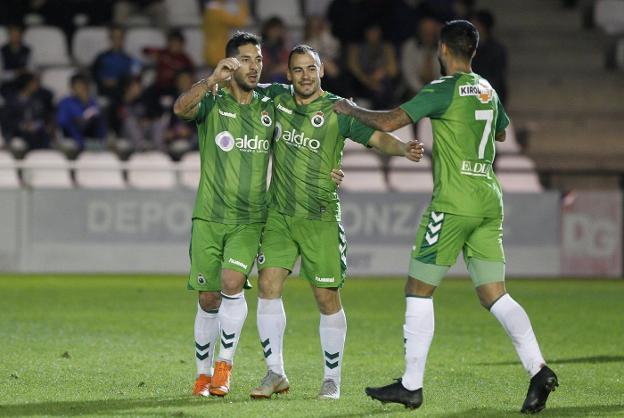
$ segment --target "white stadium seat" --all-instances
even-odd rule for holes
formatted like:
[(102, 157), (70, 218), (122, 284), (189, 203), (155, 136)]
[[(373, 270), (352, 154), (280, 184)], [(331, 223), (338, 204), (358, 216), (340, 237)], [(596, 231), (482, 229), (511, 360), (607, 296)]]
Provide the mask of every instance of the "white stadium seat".
[(65, 35), (59, 28), (51, 26), (38, 26), (36, 27), (29, 27), (24, 34), (24, 43), (30, 47), (32, 51), (32, 55), (33, 63), (38, 66), (46, 66), (69, 65), (70, 63)]
[(200, 160), (200, 154), (196, 151), (184, 153), (179, 164), (181, 169), (180, 176), (180, 181), (183, 186), (195, 190), (198, 188), (200, 179), (200, 169), (201, 165)]
[(18, 177), (14, 159), (12, 155), (6, 151), (0, 151), (0, 188), (4, 189), (9, 188), (20, 188), (20, 182)]
[(345, 139), (344, 151), (345, 153), (358, 152), (365, 152), (367, 151), (367, 147), (357, 142), (350, 139), (351, 138), (346, 138), (348, 139)]
[(176, 187), (176, 174), (173, 170), (175, 166), (170, 157), (165, 154), (155, 151), (150, 152), (140, 153), (133, 154), (128, 163), (128, 182), (131, 187), (142, 189), (170, 189)]
[(624, 33), (624, 1), (620, 0), (597, 0), (594, 4), (594, 18), (596, 25), (610, 35), (616, 35)]
[(72, 54), (77, 63), (82, 66), (90, 66), (94, 62), (97, 55), (105, 50), (109, 49), (110, 45), (108, 30), (106, 27), (82, 27), (77, 30), (73, 38), (72, 45)]
[(132, 28), (126, 32), (125, 49), (128, 54), (140, 60), (144, 59), (143, 49), (146, 47), (156, 47), (160, 48), (165, 47), (166, 39), (162, 31), (154, 28)]
[(26, 155), (24, 162), (27, 167), (24, 170), (24, 177), (25, 183), (34, 188), (71, 188), (73, 185), (70, 175), (68, 162), (64, 155), (60, 152), (55, 150), (33, 150)]
[(294, 26), (300, 26), (303, 24), (299, 2), (297, 1), (269, 0), (256, 0), (256, 13), (258, 18), (262, 21), (264, 21), (271, 17), (276, 16), (280, 17), (283, 21), (285, 25), (289, 27)]
[(521, 151), (519, 144), (517, 142), (515, 134), (515, 130), (510, 121), (509, 125), (506, 129), (506, 140), (503, 142), (495, 142), (497, 154), (519, 154)]
[(194, 64), (198, 66), (203, 65), (204, 61), (203, 52), (204, 38), (202, 30), (198, 28), (188, 28), (183, 30), (183, 34), (185, 38), (185, 46), (186, 51), (191, 58)]
[(504, 192), (539, 192), (543, 191), (536, 172), (534, 162), (528, 157), (521, 155), (502, 155), (495, 159), (496, 175)]
[(41, 78), (41, 84), (45, 87), (51, 90), (54, 95), (55, 102), (59, 101), (66, 96), (70, 95), (71, 91), (70, 86), (70, 77), (77, 72), (77, 69), (73, 67), (58, 67), (56, 68), (49, 68), (42, 71)]
[(402, 157), (393, 157), (390, 161), (389, 185), (392, 190), (400, 192), (418, 192), (431, 193), (433, 189), (433, 183), (432, 168), (430, 159), (426, 155), (418, 162), (414, 162)]
[(96, 189), (124, 189), (126, 186), (123, 177), (121, 163), (116, 155), (107, 151), (84, 151), (79, 156), (76, 162), (76, 166), (75, 177), (77, 186), (85, 188)]
[(379, 157), (371, 152), (364, 153), (348, 153), (344, 155), (342, 162), (342, 167), (345, 173), (345, 177), (340, 187), (347, 191), (362, 191), (385, 192), (387, 188), (381, 169), (381, 165)]
[(304, 6), (305, 14), (308, 16), (326, 16), (329, 6), (332, 2), (332, 0), (305, 0)]
[(199, 26), (201, 23), (201, 16), (198, 0), (165, 0), (165, 6), (168, 24), (173, 27), (182, 26)]

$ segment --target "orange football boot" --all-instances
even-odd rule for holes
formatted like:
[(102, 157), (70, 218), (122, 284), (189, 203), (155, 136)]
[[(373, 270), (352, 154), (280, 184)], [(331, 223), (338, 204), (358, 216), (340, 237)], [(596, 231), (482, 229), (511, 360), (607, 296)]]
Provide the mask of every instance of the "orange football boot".
[(209, 391), (211, 395), (218, 396), (222, 397), (229, 393), (230, 382), (232, 367), (232, 365), (226, 361), (216, 361), (214, 369), (214, 373), (210, 385)]

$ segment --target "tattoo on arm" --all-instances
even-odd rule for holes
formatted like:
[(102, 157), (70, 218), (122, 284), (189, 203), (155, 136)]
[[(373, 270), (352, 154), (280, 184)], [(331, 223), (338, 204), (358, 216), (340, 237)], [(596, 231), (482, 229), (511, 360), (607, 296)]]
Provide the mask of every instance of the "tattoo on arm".
[(198, 105), (206, 94), (207, 94), (214, 84), (205, 79), (203, 79), (196, 83), (186, 92), (179, 96), (174, 105), (174, 112), (178, 117), (189, 120), (194, 119), (197, 115), (198, 109)]
[(358, 107), (352, 108), (352, 116), (353, 116), (360, 120), (365, 124), (381, 131), (388, 132), (393, 131), (408, 124), (413, 123), (406, 112), (400, 108), (396, 108), (388, 111), (373, 111)]

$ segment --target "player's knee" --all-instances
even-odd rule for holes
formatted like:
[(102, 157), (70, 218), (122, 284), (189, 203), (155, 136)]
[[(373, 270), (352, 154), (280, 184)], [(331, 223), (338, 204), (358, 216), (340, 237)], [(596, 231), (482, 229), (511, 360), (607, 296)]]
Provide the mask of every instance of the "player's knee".
[(431, 285), (416, 279), (412, 277), (408, 277), (408, 279), (405, 285), (405, 295), (411, 296), (428, 297), (432, 297), (433, 294), (436, 288), (436, 286)]
[(220, 306), (221, 301), (221, 297), (219, 292), (199, 292), (199, 297), (198, 299), (201, 309), (207, 312), (213, 310), (218, 310)]
[(316, 299), (319, 310), (322, 314), (327, 315), (331, 315), (336, 313), (340, 311), (341, 305), (339, 293), (337, 289), (316, 289), (315, 294)]

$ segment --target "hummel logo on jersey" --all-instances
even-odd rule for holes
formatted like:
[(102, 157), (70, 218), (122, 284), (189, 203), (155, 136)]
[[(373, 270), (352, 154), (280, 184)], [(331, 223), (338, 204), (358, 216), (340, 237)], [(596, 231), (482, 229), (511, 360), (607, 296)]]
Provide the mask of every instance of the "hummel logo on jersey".
[(228, 131), (223, 131), (215, 136), (215, 142), (220, 149), (226, 152), (230, 151), (235, 147), (243, 152), (258, 152), (265, 153), (269, 151), (270, 145), (269, 140), (263, 139), (259, 139), (257, 135), (250, 138), (246, 134), (241, 138), (234, 138), (232, 134)]
[(236, 265), (244, 269), (247, 269), (247, 265), (243, 263), (240, 261), (236, 260), (232, 258), (229, 258), (228, 262), (232, 264)]
[(304, 147), (309, 149), (315, 152), (320, 148), (320, 142), (316, 139), (305, 137), (304, 132), (298, 132), (295, 128), (290, 131), (284, 131), (281, 138), (288, 143), (295, 146), (300, 147)]
[(442, 225), (442, 222), (444, 218), (444, 213), (437, 213), (432, 211), (430, 215), (431, 222), (427, 226), (426, 234), (425, 235), (425, 239), (429, 245), (429, 246), (433, 245), (437, 242), (439, 238)]
[(315, 280), (318, 282), (328, 283), (332, 283), (336, 280), (335, 279), (334, 277), (323, 277), (315, 276)]
[(473, 96), (477, 97), (480, 102), (484, 104), (488, 103), (492, 100), (493, 96), (493, 90), (487, 81), (483, 80), (479, 80), (479, 85), (459, 85), (459, 95), (463, 97), (468, 96)]
[(231, 118), (235, 118), (237, 117), (235, 113), (228, 112), (222, 111), (220, 108), (218, 111), (220, 115)]
[(277, 109), (290, 115), (294, 114), (293, 113), (293, 111), (289, 109), (285, 108), (285, 107), (278, 103), (277, 108)]

